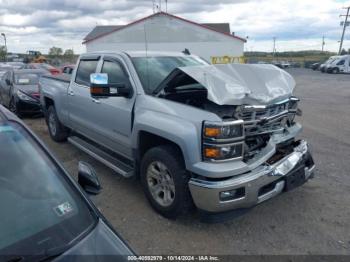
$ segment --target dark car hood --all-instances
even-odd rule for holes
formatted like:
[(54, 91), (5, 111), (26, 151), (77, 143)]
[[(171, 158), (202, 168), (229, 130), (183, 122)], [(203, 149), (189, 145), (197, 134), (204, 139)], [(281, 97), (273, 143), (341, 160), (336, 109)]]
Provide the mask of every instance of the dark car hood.
[(34, 93), (35, 95), (35, 93), (39, 93), (39, 89), (38, 85), (15, 85), (16, 89), (21, 91), (25, 93), (30, 95)]
[(128, 261), (126, 257), (134, 254), (122, 240), (100, 219), (97, 225), (93, 231), (86, 237), (76, 245), (61, 256), (53, 261), (69, 261), (67, 262), (83, 261), (82, 256), (89, 259), (88, 261), (111, 261), (112, 256), (116, 258), (115, 261)]

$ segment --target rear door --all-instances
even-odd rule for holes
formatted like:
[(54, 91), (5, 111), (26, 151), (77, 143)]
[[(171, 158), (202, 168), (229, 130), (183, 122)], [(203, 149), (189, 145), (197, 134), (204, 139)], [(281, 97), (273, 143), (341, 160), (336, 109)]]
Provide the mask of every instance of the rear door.
[(70, 85), (68, 89), (68, 104), (69, 126), (74, 130), (82, 134), (91, 139), (96, 139), (95, 127), (96, 119), (94, 119), (94, 115), (91, 108), (93, 104), (91, 95), (90, 94), (90, 74), (95, 73), (101, 56), (83, 56), (80, 60), (76, 73), (72, 77)]
[(124, 156), (130, 158), (132, 157), (131, 143), (132, 113), (136, 95), (135, 88), (130, 77), (127, 67), (120, 57), (116, 56), (111, 57), (105, 56), (102, 61), (100, 73), (108, 73), (109, 83), (122, 83), (126, 78), (133, 90), (133, 95), (131, 98), (121, 97), (113, 97), (94, 99), (91, 108), (95, 116), (94, 123), (95, 129), (98, 136), (99, 143)]

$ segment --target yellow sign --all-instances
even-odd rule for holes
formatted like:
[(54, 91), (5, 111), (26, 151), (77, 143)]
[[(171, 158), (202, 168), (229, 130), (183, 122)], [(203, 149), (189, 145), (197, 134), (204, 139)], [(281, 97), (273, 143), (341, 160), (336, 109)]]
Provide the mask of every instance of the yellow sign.
[(245, 63), (244, 57), (237, 57), (231, 56), (225, 55), (227, 56), (215, 56), (211, 57), (211, 63), (214, 64), (222, 64), (239, 63)]

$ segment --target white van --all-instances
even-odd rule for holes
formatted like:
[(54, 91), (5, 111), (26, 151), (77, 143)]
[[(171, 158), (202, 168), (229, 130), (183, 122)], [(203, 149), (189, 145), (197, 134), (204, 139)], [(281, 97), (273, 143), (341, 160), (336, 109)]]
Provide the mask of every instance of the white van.
[(334, 74), (341, 73), (350, 73), (350, 55), (344, 55), (334, 61), (329, 65), (328, 65), (326, 69), (327, 73), (336, 73)]
[(322, 64), (321, 64), (319, 68), (322, 73), (326, 72), (326, 67), (336, 60), (342, 56), (330, 56), (332, 57), (328, 57), (330, 58)]

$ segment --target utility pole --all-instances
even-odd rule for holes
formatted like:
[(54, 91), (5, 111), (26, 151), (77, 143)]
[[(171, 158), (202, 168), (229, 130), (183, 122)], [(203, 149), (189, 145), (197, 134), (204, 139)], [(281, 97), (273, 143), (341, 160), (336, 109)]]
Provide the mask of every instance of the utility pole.
[(1, 36), (3, 36), (5, 45), (5, 53), (6, 51), (5, 56), (5, 61), (7, 61), (7, 42), (5, 33), (1, 33)]
[(340, 55), (342, 50), (343, 42), (345, 33), (348, 20), (350, 8), (350, 6), (346, 8), (343, 9), (347, 9), (347, 14), (345, 15), (340, 15), (340, 17), (345, 16), (345, 21), (343, 27), (342, 37), (341, 38), (339, 50), (338, 54)]
[(2, 37), (3, 36), (5, 45), (6, 53), (7, 51), (7, 42), (5, 33), (1, 33)]
[(323, 35), (322, 40), (322, 54), (324, 51), (325, 42), (325, 38)]
[(276, 49), (276, 37), (273, 37), (273, 57), (275, 57)]
[(166, 5), (165, 9), (166, 11), (165, 12), (167, 13), (167, 10), (168, 0), (165, 0), (165, 5)]

